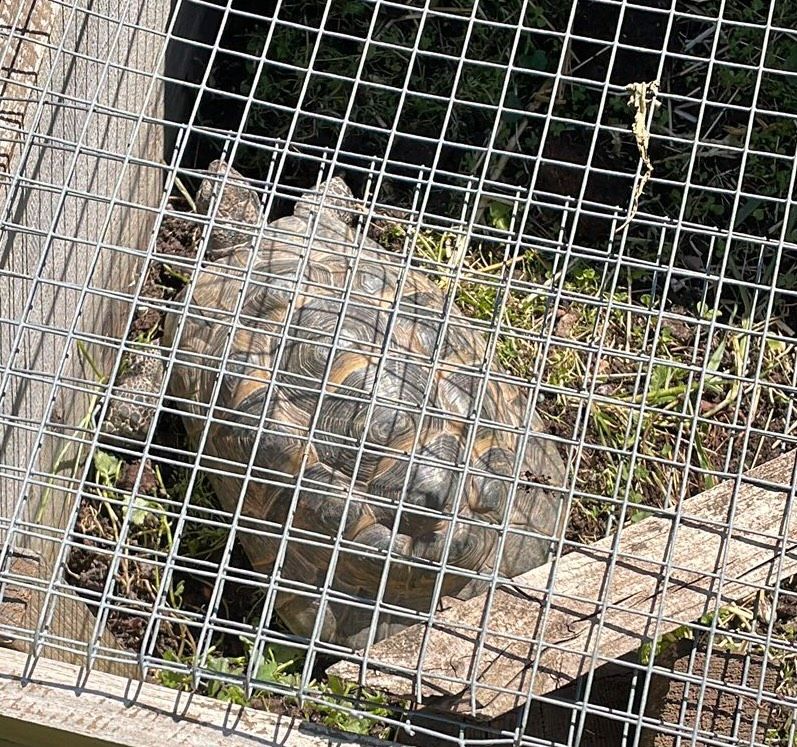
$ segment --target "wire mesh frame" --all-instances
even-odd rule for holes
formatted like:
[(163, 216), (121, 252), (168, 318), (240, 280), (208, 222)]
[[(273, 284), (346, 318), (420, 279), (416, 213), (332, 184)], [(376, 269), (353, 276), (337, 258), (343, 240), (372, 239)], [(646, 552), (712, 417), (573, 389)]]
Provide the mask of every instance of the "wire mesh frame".
[[(529, 411), (536, 407), (542, 388), (543, 368), (555, 343), (553, 341), (553, 325), (559, 307), (566, 305), (570, 294), (562, 280), (566, 277), (570, 263), (582, 257), (603, 261), (606, 284), (609, 286), (605, 296), (595, 302), (595, 307), (605, 310), (604, 326), (596, 333), (597, 341), (588, 348), (579, 342), (569, 343), (571, 347), (585, 350), (596, 361), (616, 352), (607, 339), (608, 313), (616, 309), (638, 314), (647, 320), (646, 333), (652, 336), (646, 348), (655, 351), (668, 317), (663, 306), (672, 285), (683, 278), (694, 279), (705, 273), (678, 267), (676, 252), (686, 236), (701, 235), (708, 238), (711, 255), (715, 252), (723, 257), (713, 279), (721, 286), (732, 284), (727, 263), (731, 255), (732, 242), (754, 241), (761, 246), (762, 266), (765, 264), (763, 257), (772, 249), (775, 262), (770, 281), (758, 280), (735, 283), (766, 299), (763, 330), (757, 335), (750, 330), (743, 330), (763, 342), (774, 337), (769, 332), (768, 321), (773, 314), (777, 291), (788, 293), (788, 290), (779, 288), (776, 281), (780, 273), (780, 263), (785, 249), (794, 249), (788, 239), (790, 213), (794, 195), (794, 167), (791, 163), (788, 196), (783, 201), (785, 212), (777, 238), (761, 239), (761, 237), (749, 236), (733, 231), (744, 198), (752, 196), (743, 189), (743, 175), (749, 154), (757, 154), (750, 142), (755, 128), (755, 117), (759, 112), (754, 105), (749, 109), (749, 127), (738, 151), (741, 153), (739, 179), (733, 192), (733, 208), (727, 226), (721, 230), (692, 225), (685, 219), (689, 186), (697, 165), (699, 138), (679, 141), (691, 149), (685, 180), (686, 189), (679, 214), (671, 221), (664, 221), (655, 214), (639, 214), (636, 222), (643, 225), (651, 225), (657, 230), (661, 252), (657, 264), (634, 259), (626, 242), (630, 229), (625, 230), (619, 242), (609, 245), (607, 251), (578, 244), (576, 230), (580, 220), (593, 213), (606, 216), (607, 205), (591, 204), (587, 198), (587, 181), (585, 177), (571, 209), (567, 208), (569, 234), (563, 235), (558, 243), (546, 244), (542, 238), (526, 232), (531, 202), (540, 169), (546, 163), (546, 157), (536, 154), (527, 157), (533, 163), (529, 189), (519, 191), (519, 198), (509, 198), (513, 202), (513, 222), (503, 235), (495, 228), (478, 223), (478, 207), (481, 201), (492, 198), (506, 199), (506, 186), (488, 179), (488, 167), (492, 156), (523, 157), (511, 151), (503, 151), (496, 147), (500, 117), (495, 117), (495, 125), (485, 149), (481, 172), (475, 180), (471, 175), (460, 184), (467, 184), (469, 201), (465, 201), (459, 222), (449, 219), (448, 224), (464, 236), (466, 242), (473, 242), (480, 237), (504, 240), (504, 265), (520, 256), (520, 250), (533, 241), (535, 244), (543, 244), (553, 258), (556, 270), (549, 286), (532, 287), (530, 292), (546, 296), (551, 306), (545, 317), (547, 324), (538, 342), (542, 345), (530, 386)], [(113, 555), (106, 582), (98, 601), (97, 627), (95, 628), (95, 640), (90, 644), (89, 665), (95, 656), (118, 656), (118, 653), (97, 648), (97, 633), (106, 623), (109, 614), (116, 607), (124, 609), (131, 601), (114, 595), (115, 576), (119, 564), (128, 550), (126, 532), (129, 530), (133, 506), (133, 498), (140, 489), (140, 475), (126, 500), (127, 508), (116, 548), (112, 548), (110, 554)], [(621, 271), (629, 266), (651, 271), (663, 275), (663, 289), (656, 288), (662, 307), (647, 309), (631, 302), (625, 303), (613, 300)], [(439, 165), (444, 141), (443, 137), (436, 140), (435, 155), (431, 164), (421, 172), (416, 191), (417, 198), (410, 212), (409, 224), (419, 226), (440, 224), (441, 217), (428, 210), (431, 187), (439, 177), (445, 183), (446, 179), (462, 176), (448, 173)], [(174, 517), (176, 521), (172, 548), (166, 557), (155, 562), (162, 563), (164, 577), (150, 615), (146, 639), (152, 644), (153, 628), (169, 618), (168, 607), (162, 599), (168, 587), (169, 576), (184, 559), (178, 556), (182, 523), (186, 521), (188, 505), (174, 506)], [(212, 644), (212, 634), (223, 630), (228, 621), (213, 619), (211, 611), (216, 612), (225, 580), (226, 566), (229, 563), (235, 532), (230, 532), (223, 559), (217, 572), (214, 564), (206, 565), (206, 574), (218, 573), (219, 583), (215, 583), (211, 599), (207, 605), (207, 614), (201, 622), (202, 630), (198, 647), (201, 653), (196, 659), (201, 664), (206, 659)], [(505, 324), (506, 309), (513, 291), (530, 289), (523, 282), (509, 276), (501, 277), (503, 283), (497, 290), (493, 321), (489, 322), (486, 330), (490, 335), (489, 357), (492, 358), (500, 335), (520, 337), (523, 334), (520, 330)], [(267, 186), (262, 215), (269, 215), (278, 191), (272, 189), (272, 185), (279, 184), (291, 144), (293, 128), (284, 141), (271, 143), (263, 141), (255, 144), (274, 153), (271, 172), (264, 178)], [(56, 387), (73, 387), (90, 393), (96, 391), (89, 382), (68, 382), (61, 376), (67, 353), (75, 342), (97, 343), (99, 340), (78, 331), (79, 314), (77, 312), (68, 330), (65, 330), (67, 344), (58, 371), (40, 376), (46, 382)], [(585, 374), (584, 391), (557, 391), (555, 388), (545, 387), (547, 394), (563, 393), (579, 400), (582, 415), (577, 422), (582, 422), (605, 396), (600, 393), (597, 376)], [(554, 94), (551, 95), (549, 110), (544, 115), (542, 142), (545, 142), (550, 126), (557, 120), (554, 114), (557, 87), (564, 85), (565, 81), (574, 81), (594, 85), (594, 81), (568, 76), (565, 72), (565, 56), (562, 53), (556, 71), (548, 77), (553, 81)], [(4, 228), (35, 234), (37, 229), (16, 223), (10, 218), (14, 187), (52, 188), (33, 177), (24, 177), (21, 171), (13, 176), (9, 196), (4, 212)], [(633, 392), (639, 403), (639, 412), (642, 413), (647, 405), (645, 394), (651, 387), (656, 360), (653, 352), (637, 354), (642, 374), (639, 376)], [(722, 24), (716, 23), (708, 64), (709, 71), (700, 94), (692, 99), (699, 102), (696, 130), (699, 133), (710, 99), (711, 71), (719, 48), (719, 38)], [(21, 519), (24, 503), (20, 500), (19, 514), (9, 518), (8, 528), (11, 541), (3, 548), (4, 552), (11, 548), (13, 541), (39, 533), (52, 540), (51, 528), (36, 526)], [(756, 101), (761, 80), (766, 71), (764, 52), (771, 34), (789, 32), (789, 29), (780, 29), (771, 23), (776, 9), (776, 3), (769, 4), (769, 15), (764, 24), (746, 24), (763, 30), (763, 50), (756, 70), (756, 89), (752, 97)], [(235, 13), (229, 6), (225, 10), (215, 42), (206, 46), (211, 58), (206, 68), (206, 75), (196, 87), (199, 102), (201, 95), (212, 87), (207, 82), (213, 58), (222, 49), (222, 33), (227, 19)], [(626, 512), (631, 510), (631, 481), (618, 480), (612, 498), (620, 509), (616, 521), (621, 526), (624, 523)], [(244, 132), (245, 116), (237, 133), (217, 132), (215, 136), (230, 147), (227, 149), (227, 158), (235, 163), (235, 153), (241, 142), (252, 147), (252, 138)], [(761, 377), (764, 363), (765, 345), (760, 345), (753, 372), (732, 375), (739, 385), (752, 385), (754, 388), (767, 384)], [(36, 470), (34, 455), (29, 463), (29, 470), (24, 477), (20, 496), (26, 495), (35, 486), (46, 489), (48, 485), (48, 470)], [(591, 709), (590, 701), (591, 673), (586, 683), (582, 702), (578, 706), (577, 722), (571, 733), (572, 743), (576, 743), (583, 735), (585, 716)], [(343, 126), (337, 145), (327, 155), (324, 173), (331, 173), (342, 157), (354, 154), (346, 154), (341, 146), (354, 97), (350, 97), (349, 107), (340, 123)], [(270, 640), (271, 633), (265, 631), (272, 609), (275, 584), (272, 578), (268, 583), (271, 597), (264, 606), (263, 615), (255, 631), (255, 640), (262, 647)], [(585, 432), (575, 433), (568, 440), (573, 454), (572, 470), (575, 475), (581, 468), (585, 452), (593, 445), (586, 442)], [(716, 320), (719, 311), (719, 292), (713, 308), (714, 313), (704, 325), (707, 335), (705, 350), (710, 352), (713, 338), (733, 328), (733, 324), (724, 325)], [(63, 562), (56, 566), (56, 574), (48, 582), (47, 594), (50, 597), (75, 594), (74, 589), (63, 581)], [(605, 3), (619, 7), (619, 20), (614, 37), (608, 41), (611, 59), (625, 47), (620, 39), (623, 15), (629, 8), (634, 8), (633, 3)], [(687, 452), (683, 464), (672, 464), (686, 470), (691, 462), (690, 453), (695, 448), (696, 433), (700, 424), (700, 416), (689, 417), (689, 433), (686, 436)], [(378, 168), (369, 164), (363, 167), (371, 170), (373, 192), (378, 195), (384, 181), (387, 181), (389, 168), (392, 164), (386, 158)], [(172, 193), (178, 170), (172, 167), (166, 171), (166, 186), (157, 215), (162, 218), (173, 213), (167, 205), (168, 196)], [(104, 246), (101, 241), (95, 243), (96, 258), (104, 249), (137, 254), (148, 261), (156, 258), (154, 238), (145, 253), (125, 247)], [(696, 12), (680, 12), (675, 5), (665, 9), (645, 9), (652, 13), (662, 12), (667, 18), (666, 37), (669, 38), (676, 19), (684, 16), (696, 17)], [(250, 59), (256, 66), (249, 95), (244, 97), (248, 109), (255, 101), (255, 86), (264, 68), (268, 53)], [(622, 88), (604, 82), (597, 87), (601, 91), (597, 121), (600, 122), (610, 96), (622, 93)], [(451, 268), (441, 267), (438, 276), (446, 279), (455, 288), (464, 282), (465, 270), (461, 264)], [(628, 456), (629, 471), (641, 457), (638, 447), (641, 436), (643, 420), (641, 416), (636, 419), (636, 431), (630, 441), (633, 445)], [(675, 508), (661, 514), (673, 519), (676, 528), (683, 519), (679, 509), (686, 494), (683, 481), (679, 495), (667, 496)], [(513, 36), (511, 58), (514, 59), (522, 30), (520, 25), (494, 23), (495, 29)], [(792, 408), (787, 406), (782, 432), (767, 433), (765, 428), (762, 436), (782, 437), (784, 443), (792, 443), (791, 432)], [(697, 397), (700, 400), (711, 372), (697, 364), (688, 376), (697, 378)], [(508, 67), (496, 112), (523, 113), (515, 111), (506, 101), (512, 67)], [(35, 289), (48, 282), (42, 271), (46, 260), (46, 252), (42, 252), (40, 265), (31, 276), (35, 280), (27, 307), (30, 307)], [(722, 469), (710, 469), (709, 474), (730, 476), (739, 484), (739, 470), (731, 467), (730, 449)], [(197, 103), (183, 129), (184, 133), (205, 131), (208, 137), (215, 135), (211, 129), (196, 125)], [(56, 531), (61, 534), (62, 560), (76, 535), (74, 525)], [(740, 427), (742, 462), (755, 428), (749, 423)], [(152, 648), (145, 652), (143, 647), (138, 658), (145, 669), (152, 665), (163, 665), (161, 658), (152, 654)], [(416, 9), (420, 29), (429, 18), (446, 13), (427, 7)], [(414, 57), (420, 53), (417, 43), (410, 51), (406, 81), (400, 92), (402, 99), (407, 93)], [(36, 121), (27, 132), (20, 133), (27, 149), (37, 139), (47, 137), (36, 131)], [(21, 342), (25, 330), (36, 328), (24, 319), (6, 320), (17, 327), (16, 343)], [(70, 105), (83, 109), (89, 117), (96, 107), (96, 99), (75, 99)], [(576, 6), (572, 7), (566, 30), (561, 35), (568, 42), (582, 38), (572, 32)], [(13, 631), (25, 637), (46, 638), (47, 620), (43, 619), (37, 631)], [(80, 490), (88, 484), (90, 460), (87, 461), (83, 475), (75, 484), (76, 509)], [(12, 376), (23, 373), (14, 369), (14, 360), (9, 361), (4, 370), (3, 391), (5, 392)], [(643, 688), (649, 683), (656, 664), (653, 658), (640, 672)], [(73, 158), (76, 160), (82, 149), (80, 143), (52, 142), (49, 145), (73, 150)], [(587, 165), (593, 163), (598, 145), (598, 126), (590, 142)], [(469, 33), (482, 23), (474, 5), (467, 23)], [(135, 28), (135, 24), (124, 19), (105, 18), (115, 24), (120, 35), (123, 29)], [(217, 677), (217, 673), (198, 667), (193, 670), (195, 685), (199, 678)], [(71, 239), (68, 236), (59, 236), (56, 225), (42, 235), (47, 241)], [(318, 33), (318, 28), (304, 27), (303, 30), (315, 36), (314, 55), (321, 44), (324, 34)], [(31, 425), (37, 430), (37, 440), (43, 439), (50, 417)], [(180, 163), (187, 139), (184, 136), (172, 156), (172, 163)], [(75, 17), (93, 12), (77, 4), (64, 6)], [(165, 49), (165, 42), (172, 36), (171, 30), (164, 35), (148, 28), (163, 40), (158, 62), (152, 69), (157, 70)], [(82, 641), (56, 641), (55, 643), (78, 651), (84, 650)], [(375, 29), (378, 8), (402, 8), (406, 7), (391, 3), (376, 4), (371, 27)], [(488, 608), (500, 580), (495, 575), (491, 579), (487, 599)], [(304, 667), (300, 684), (301, 689), (308, 690), (311, 666)], [(630, 723), (642, 724), (643, 716), (630, 714), (614, 716)], [(144, 122), (144, 104), (140, 112), (112, 112), (123, 117), (132, 117)], [(668, 51), (667, 55), (660, 55), (659, 72), (661, 75), (668, 57), (689, 58), (689, 55), (677, 55)], [(308, 646), (308, 662), (312, 662), (317, 645), (317, 629)], [(789, 594), (780, 590), (782, 579), (778, 576), (768, 588), (773, 590), (776, 601), (779, 594)], [(366, 231), (379, 209), (372, 203), (364, 222)], [(62, 200), (69, 194), (82, 196), (78, 191), (71, 191), (68, 180), (60, 187)], [(454, 87), (465, 69), (465, 53), (457, 60), (457, 74)], [(455, 103), (452, 97), (448, 102), (442, 133), (445, 131)], [(50, 93), (46, 84), (32, 90), (42, 101)], [(26, 427), (21, 419), (4, 415), (10, 427)], [(710, 640), (717, 635), (716, 616), (707, 628)], [(773, 640), (773, 624), (769, 624), (764, 638), (768, 648)], [(360, 69), (351, 82), (356, 86), (361, 83), (360, 73), (366, 58), (365, 53), (362, 55)], [(99, 448), (96, 432), (90, 432), (90, 450)], [(85, 296), (89, 293), (88, 285), (74, 289), (81, 293), (78, 312)], [(707, 686), (705, 678), (693, 677), (693, 683), (702, 690)], [(606, 128), (621, 136), (627, 135), (627, 129), (619, 126)], [(622, 222), (625, 213), (616, 210), (613, 212), (616, 226)], [(301, 97), (307, 92), (312, 75), (305, 76)], [(759, 700), (767, 700), (762, 683), (755, 695)], [(183, 454), (194, 461), (194, 476), (200, 465), (199, 457)], [(570, 486), (571, 499), (580, 497), (574, 481)], [(212, 212), (207, 221), (196, 219), (211, 228), (216, 218)], [(143, 456), (146, 458), (150, 454), (151, 440), (144, 443)], [(247, 671), (245, 679), (248, 692), (250, 689), (253, 672)], [(130, 298), (134, 300), (141, 293), (143, 278)], [(794, 120), (793, 112), (775, 112), (778, 116)], [(119, 369), (122, 359), (122, 350), (116, 356), (114, 371)], [(662, 571), (666, 582), (673, 569), (669, 564)], [(794, 382), (779, 387), (788, 394), (793, 390)], [(69, 55), (70, 52), (61, 48), (52, 48), (54, 54)], [(777, 342), (791, 343), (789, 335), (777, 336)], [(234, 530), (240, 517), (237, 515), (228, 518)], [(326, 6), (321, 24), (323, 29), (331, 6)], [(111, 218), (115, 195), (109, 200), (108, 220)], [(389, 140), (397, 135), (397, 126), (388, 129)], [(129, 150), (123, 157), (133, 163), (137, 159)], [(247, 283), (257, 282), (251, 277), (251, 266), (246, 269)], [(242, 323), (237, 309), (230, 324)], [(299, 107), (293, 115), (295, 126), (302, 112)], [(486, 373), (483, 382), (492, 377), (500, 378), (499, 373)], [(317, 226), (312, 224), (308, 243), (311, 242)], [(350, 287), (344, 297), (344, 305), (350, 303)], [(226, 525), (223, 513), (219, 513), (218, 525)], [(340, 547), (341, 535), (335, 538), (335, 551)], [(225, 355), (222, 354), (220, 364), (224, 369), (227, 363)], [(654, 621), (654, 627), (661, 624), (663, 613)], [(154, 83), (163, 77), (150, 72)], [(135, 304), (131, 304), (129, 320), (132, 321)], [(311, 57), (309, 68), (314, 69), (315, 56)], [(564, 543), (559, 544), (558, 555), (566, 548)], [(447, 314), (444, 326), (451, 324), (451, 317)], [(23, 155), (20, 162), (24, 169), (27, 156)], [(556, 586), (555, 565), (551, 585)], [(327, 587), (322, 590), (322, 598), (331, 591)], [(247, 478), (251, 477), (251, 463), (247, 467)], [(230, 632), (240, 632), (234, 625), (228, 628)], [(518, 488), (519, 476), (514, 477), (514, 487)], [(561, 202), (555, 201), (554, 206), (562, 210)], [(449, 310), (454, 294), (448, 295)], [(14, 32), (9, 36), (9, 43), (14, 43)], [(106, 61), (106, 69), (112, 65), (110, 57)], [(662, 94), (662, 101), (669, 100), (666, 92)], [(597, 652), (593, 656), (593, 663), (598, 664)], [(164, 391), (158, 396), (163, 406)], [(211, 7), (210, 4), (191, 3), (194, 5)], [(174, 364), (173, 354), (169, 358), (169, 366)], [(464, 195), (464, 188), (454, 188), (451, 191), (461, 191)], [(371, 40), (370, 36), (365, 41), (366, 50)], [(101, 80), (97, 88), (97, 94), (102, 90)], [(729, 519), (729, 529), (734, 520), (732, 515)], [(718, 580), (722, 586), (723, 578), (721, 572)], [(641, 173), (639, 168), (635, 174), (637, 180)], [(724, 4), (720, 7), (719, 16), (722, 16)], [(187, 486), (189, 496), (192, 488), (191, 483)], [(113, 346), (114, 340), (103, 340)], [(282, 21), (274, 21), (276, 28)], [(781, 154), (788, 159), (792, 154)], [(190, 269), (191, 263), (186, 263), (186, 269)], [(420, 671), (417, 688), (420, 689)], [(631, 428), (632, 420), (628, 420), (628, 427)], [(111, 157), (113, 154), (97, 153)], [(421, 184), (431, 185), (424, 189)], [(717, 242), (725, 241), (724, 247)], [(481, 277), (486, 282), (495, 282)], [(522, 723), (529, 717), (525, 714)], [(207, 229), (203, 242), (207, 240)], [(461, 48), (467, 49), (467, 42)], [(202, 44), (194, 42), (198, 48)], [(428, 391), (424, 402), (428, 401)], [(98, 416), (103, 417), (103, 409)], [(787, 553), (784, 545), (782, 553)], [(358, 459), (362, 456), (362, 447)], [(168, 500), (162, 504), (168, 506)], [(267, 51), (269, 40), (266, 40)]]

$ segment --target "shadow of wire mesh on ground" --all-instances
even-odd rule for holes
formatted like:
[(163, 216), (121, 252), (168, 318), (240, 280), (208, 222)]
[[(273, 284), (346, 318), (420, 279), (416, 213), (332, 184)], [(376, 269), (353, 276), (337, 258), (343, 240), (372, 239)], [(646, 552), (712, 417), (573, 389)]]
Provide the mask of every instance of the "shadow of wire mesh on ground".
[[(794, 744), (796, 600), (795, 588), (794, 399), (796, 352), (797, 9), (788, 2), (523, 3), (235, 2), (228, 6), (182, 1), (163, 29), (109, 10), (102, 23), (151, 36), (147, 54), (135, 63), (114, 60), (109, 69), (144, 70), (159, 86), (123, 111), (102, 104), (107, 75), (96, 82), (96, 96), (70, 90), (69, 104), (85, 114), (158, 128), (164, 156), (140, 153), (138, 128), (119, 154), (95, 142), (49, 138), (41, 119), (18, 126), (16, 164), (3, 179), (1, 289), (25, 300), (2, 310), (4, 469), (0, 583), (40, 595), (38, 611), (23, 623), (0, 616), (0, 633), (39, 652), (71, 652), (97, 667), (116, 661), (169, 687), (305, 718), (340, 730), (408, 743), (639, 744)], [(63, 203), (97, 195), (101, 226), (75, 243), (88, 268), (79, 285), (50, 266), (50, 247), (69, 243), (56, 218), (43, 228), (19, 204), (38, 191), (62, 195)], [(49, 147), (72, 159), (109, 157), (128, 177), (134, 167), (158, 173), (152, 195), (48, 183), (35, 158)], [(77, 599), (92, 611), (86, 636), (56, 630), (52, 610)], [(141, 215), (148, 228), (136, 242), (107, 233), (128, 210)], [(45, 325), (31, 310), (47, 304), (49, 287), (67, 294), (62, 317)], [(13, 264), (9, 250), (18, 235), (38, 249), (39, 263)], [(49, 559), (40, 578), (13, 560), (28, 548)], [(57, 350), (47, 367), (30, 366), (24, 351), (39, 343)], [(100, 267), (126, 266), (126, 282), (101, 281)], [(27, 90), (48, 101), (59, 93), (42, 82)]]

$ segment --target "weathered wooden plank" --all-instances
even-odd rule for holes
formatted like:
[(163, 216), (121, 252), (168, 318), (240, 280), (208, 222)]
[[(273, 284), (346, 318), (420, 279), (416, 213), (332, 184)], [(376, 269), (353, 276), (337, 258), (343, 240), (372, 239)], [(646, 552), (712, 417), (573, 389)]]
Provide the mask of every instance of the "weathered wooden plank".
[(333, 732), (317, 725), (170, 689), (150, 683), (137, 682), (94, 670), (86, 678), (79, 667), (66, 663), (39, 659), (31, 678), (22, 677), (27, 657), (21, 653), (0, 648), (0, 733), (22, 744), (74, 744), (81, 737), (86, 745), (112, 744), (130, 747), (148, 747), (160, 744), (174, 747), (223, 744), (227, 747), (287, 744), (298, 747), (344, 747), (388, 745), (392, 743)]
[[(5, 582), (0, 600), (0, 645), (27, 653), (33, 650), (33, 634), (38, 628), (47, 601), (46, 584), (48, 573), (45, 560), (37, 553), (26, 550), (12, 552), (7, 558), (6, 567), (0, 576)], [(73, 642), (86, 642), (92, 639), (95, 618), (75, 591), (75, 596), (59, 595), (56, 601), (51, 601), (55, 609), (55, 624), (50, 631), (64, 640)], [(100, 660), (98, 667), (125, 677), (137, 677), (140, 671), (135, 656), (131, 652), (128, 662)], [(64, 661), (81, 662), (82, 657), (48, 644), (46, 636), (39, 652), (41, 656)], [(106, 650), (118, 648), (115, 640), (107, 631), (100, 639), (100, 643)]]
[(603, 663), (619, 659), (659, 635), (694, 620), (717, 605), (739, 600), (762, 586), (771, 585), (776, 574), (782, 577), (797, 573), (797, 501), (791, 498), (796, 452), (792, 451), (759, 467), (736, 482), (729, 480), (684, 502), (678, 516), (658, 516), (621, 529), (616, 535), (582, 548), (522, 576), (497, 591), (492, 599), (482, 596), (463, 602), (454, 602), (436, 618), (432, 627), (417, 625), (373, 646), (363, 667), (358, 661), (340, 662), (329, 669), (330, 673), (421, 702), (432, 697), (450, 709), (480, 718), (493, 718), (524, 704), (527, 693), (544, 694), (563, 687)]
[[(93, 406), (96, 376), (73, 342), (73, 336), (106, 336), (108, 345), (89, 345), (95, 364), (109, 372), (118, 351), (117, 341), (125, 336), (131, 301), (119, 300), (118, 293), (129, 293), (144, 264), (143, 254), (152, 231), (154, 212), (163, 192), (162, 170), (156, 164), (162, 158), (162, 127), (156, 122), (163, 110), (162, 81), (158, 78), (159, 50), (171, 6), (168, 0), (137, 0), (121, 11), (113, 0), (98, 0), (87, 13), (50, 0), (14, 0), (0, 3), (0, 210), (0, 296), (4, 318), (0, 324), (0, 365), (3, 389), (0, 399), (0, 547), (29, 552), (37, 561), (18, 572), (11, 557), (0, 568), (0, 593), (12, 591), (11, 601), (0, 599), (0, 635), (10, 639), (12, 628), (22, 629), (15, 645), (22, 646), (34, 631), (47, 640), (72, 641), (73, 651), (44, 645), (45, 653), (78, 663), (86, 657), (80, 650), (96, 635), (107, 648), (115, 644), (108, 632), (94, 631), (95, 619), (78, 600), (44, 592), (51, 578), (60, 571), (61, 530), (68, 525), (75, 502), (72, 462), (77, 452), (75, 427)], [(23, 587), (36, 573), (39, 591), (27, 593)], [(108, 660), (97, 664), (127, 674)], [(109, 110), (148, 117), (108, 115)], [(92, 288), (82, 299), (76, 288)], [(46, 528), (32, 532), (26, 522)], [(135, 18), (135, 27), (121, 22)]]

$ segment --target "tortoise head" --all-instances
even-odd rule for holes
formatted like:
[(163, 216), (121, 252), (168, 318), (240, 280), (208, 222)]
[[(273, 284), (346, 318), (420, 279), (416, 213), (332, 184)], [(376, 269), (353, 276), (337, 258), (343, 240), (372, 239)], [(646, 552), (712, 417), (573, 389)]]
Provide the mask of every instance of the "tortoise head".
[(215, 200), (215, 223), (212, 227), (208, 250), (207, 258), (213, 261), (228, 254), (237, 247), (249, 244), (252, 240), (252, 231), (237, 231), (233, 224), (245, 224), (253, 227), (257, 225), (261, 207), (259, 197), (242, 174), (221, 159), (212, 162), (207, 169), (207, 176), (203, 179), (195, 197), (196, 211), (203, 215), (209, 213)]
[(322, 183), (317, 188), (304, 193), (294, 207), (294, 216), (309, 220), (313, 213), (318, 212), (320, 221), (331, 220), (338, 221), (350, 226), (354, 224), (357, 212), (361, 209), (360, 203), (354, 197), (352, 192), (346, 183), (339, 177), (334, 177), (330, 180)]
[[(209, 211), (214, 194), (218, 195), (219, 204), (218, 211), (220, 216), (241, 222), (252, 223), (257, 219), (257, 211), (259, 207), (259, 202), (256, 194), (242, 174), (222, 159), (218, 159), (211, 162), (206, 171), (208, 175), (203, 179), (195, 196), (196, 210), (202, 215)], [(255, 211), (254, 216), (249, 215), (253, 207)]]

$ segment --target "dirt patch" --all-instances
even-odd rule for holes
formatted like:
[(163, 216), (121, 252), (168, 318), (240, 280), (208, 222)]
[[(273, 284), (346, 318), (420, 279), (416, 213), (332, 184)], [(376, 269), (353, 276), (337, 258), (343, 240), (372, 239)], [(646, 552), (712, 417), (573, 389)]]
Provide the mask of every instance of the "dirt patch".
[[(785, 714), (782, 707), (765, 700), (759, 707), (755, 694), (761, 687), (765, 693), (775, 693), (780, 678), (779, 667), (772, 662), (765, 663), (762, 655), (744, 655), (720, 651), (710, 654), (700, 650), (683, 654), (673, 666), (673, 679), (669, 681), (660, 713), (649, 714), (671, 729), (680, 730), (684, 736), (697, 733), (697, 739), (691, 744), (704, 745), (712, 741), (712, 735), (733, 735), (742, 743), (766, 744), (770, 730), (779, 730), (784, 726)], [(657, 733), (652, 741), (653, 747), (671, 747), (681, 742), (671, 734)], [(688, 685), (678, 678), (679, 673), (685, 680), (691, 675), (696, 678), (707, 679), (709, 683), (702, 691), (699, 684)]]
[[(719, 630), (710, 649), (704, 635), (696, 641), (680, 641), (656, 663), (671, 669), (672, 674), (654, 677), (646, 715), (658, 719), (671, 734), (649, 732), (646, 744), (656, 747), (668, 747), (681, 743), (676, 736), (688, 739), (695, 737), (694, 745), (709, 744), (715, 735), (732, 735), (742, 744), (790, 745), (789, 731), (797, 701), (797, 678), (795, 674), (795, 648), (797, 597), (793, 592), (797, 586), (793, 580), (783, 584), (783, 594), (774, 615), (771, 645), (766, 652), (759, 646), (748, 647), (730, 632), (726, 636)], [(766, 625), (766, 620), (758, 620), (758, 625)]]

